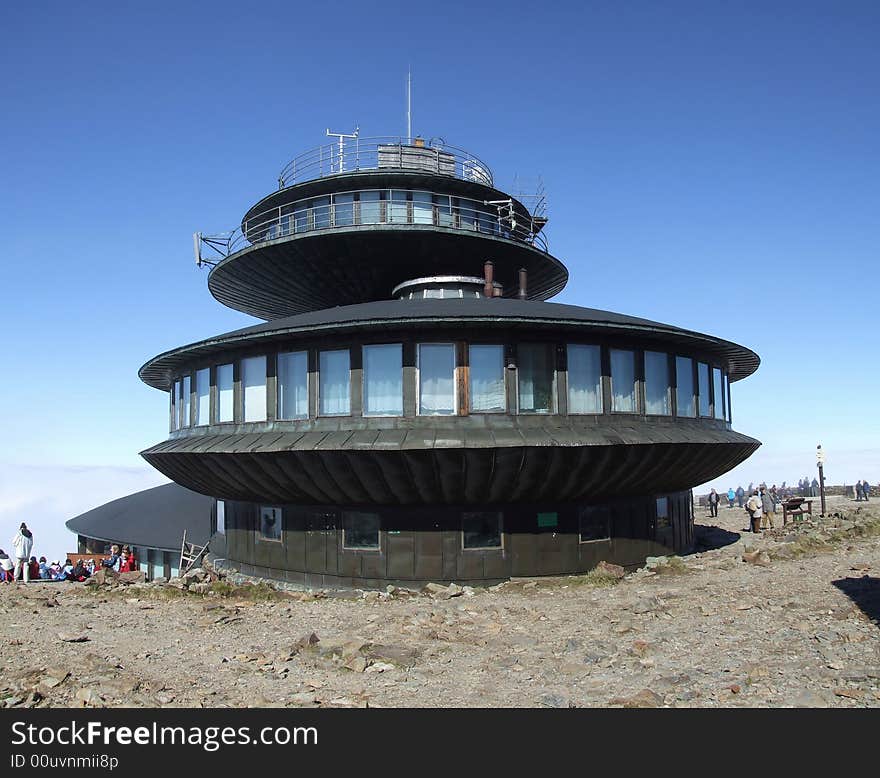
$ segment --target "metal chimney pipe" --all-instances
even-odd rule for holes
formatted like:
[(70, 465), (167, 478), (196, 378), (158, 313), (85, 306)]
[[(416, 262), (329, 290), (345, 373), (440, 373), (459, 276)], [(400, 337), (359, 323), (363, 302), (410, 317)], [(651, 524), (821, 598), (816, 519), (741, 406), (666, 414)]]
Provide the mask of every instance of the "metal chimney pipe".
[(493, 297), (498, 297), (498, 298), (502, 297), (502, 292), (503, 290), (499, 287), (493, 287)]
[(518, 296), (521, 301), (527, 299), (527, 271), (524, 267), (519, 270), (519, 289)]
[(493, 295), (494, 269), (494, 264), (491, 260), (484, 263), (484, 296), (490, 299)]

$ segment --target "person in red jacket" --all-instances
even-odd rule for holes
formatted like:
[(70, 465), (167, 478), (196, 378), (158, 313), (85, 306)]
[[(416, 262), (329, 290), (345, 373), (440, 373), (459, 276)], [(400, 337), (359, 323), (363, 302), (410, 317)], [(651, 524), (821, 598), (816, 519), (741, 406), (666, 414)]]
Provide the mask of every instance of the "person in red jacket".
[(121, 573), (131, 572), (131, 557), (126, 547), (124, 547), (122, 551), (121, 560), (119, 570), (120, 574)]

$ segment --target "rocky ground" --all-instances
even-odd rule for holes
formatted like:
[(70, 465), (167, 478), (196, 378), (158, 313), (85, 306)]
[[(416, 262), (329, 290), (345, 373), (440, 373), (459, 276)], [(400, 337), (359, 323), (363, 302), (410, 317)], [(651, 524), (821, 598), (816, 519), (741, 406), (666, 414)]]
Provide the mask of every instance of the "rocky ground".
[(751, 707), (880, 707), (880, 506), (834, 497), (829, 502), (829, 517), (798, 525), (758, 535), (744, 532), (746, 517), (743, 510), (722, 508), (717, 520), (698, 512), (697, 535), (701, 550), (687, 556), (651, 560), (650, 567), (621, 577), (619, 568), (580, 577), (516, 581), (486, 590), (434, 587), (433, 593), (294, 593), (196, 576), (188, 589), (167, 585), (90, 586), (63, 584), (0, 585), (0, 705), (8, 707), (308, 706)]

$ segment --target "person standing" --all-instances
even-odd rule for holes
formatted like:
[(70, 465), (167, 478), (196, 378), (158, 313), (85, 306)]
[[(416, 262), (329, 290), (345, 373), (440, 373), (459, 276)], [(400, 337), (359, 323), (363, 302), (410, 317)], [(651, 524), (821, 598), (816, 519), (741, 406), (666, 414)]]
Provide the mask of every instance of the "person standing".
[(720, 498), (718, 494), (714, 488), (712, 488), (709, 495), (708, 499), (710, 510), (710, 517), (718, 517), (718, 505)]
[(762, 530), (767, 528), (769, 523), (769, 529), (774, 529), (775, 505), (775, 501), (772, 492), (765, 487), (760, 490), (762, 514)]
[(869, 501), (870, 489), (870, 485), (866, 478), (863, 482), (862, 489), (865, 501)]
[(855, 486), (856, 501), (861, 501), (863, 493), (863, 488), (861, 480), (858, 480)]
[(733, 507), (736, 495), (732, 487), (727, 490), (727, 497), (729, 504), (729, 508), (732, 509)]
[(23, 521), (18, 531), (12, 540), (14, 552), (14, 581), (22, 580), (27, 584), (29, 580), (29, 561), (33, 542), (33, 538), (32, 534)]
[(746, 508), (749, 512), (750, 517), (751, 530), (754, 534), (760, 532), (760, 528), (762, 517), (761, 499), (757, 491), (751, 494), (746, 504)]
[(745, 493), (742, 486), (740, 484), (736, 491), (736, 496), (739, 508), (743, 508), (743, 505)]
[(818, 496), (819, 485), (818, 480), (814, 477), (811, 483), (810, 487), (811, 497), (815, 497)]

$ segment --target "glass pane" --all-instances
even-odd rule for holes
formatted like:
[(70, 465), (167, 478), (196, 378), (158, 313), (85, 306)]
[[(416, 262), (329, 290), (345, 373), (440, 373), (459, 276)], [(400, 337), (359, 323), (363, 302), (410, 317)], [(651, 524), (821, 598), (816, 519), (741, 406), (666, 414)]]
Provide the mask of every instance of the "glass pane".
[(312, 198), (311, 203), (314, 227), (317, 229), (330, 227), (330, 199), (328, 195), (327, 197)]
[(182, 426), (186, 427), (190, 426), (191, 420), (191, 376), (188, 375), (183, 378), (182, 389)]
[(402, 344), (385, 344), (373, 346), (363, 346), (363, 395), (364, 415), (402, 415)]
[(269, 507), (261, 507), (260, 512), (260, 535), (261, 539), (280, 541), (282, 536), (282, 512), (281, 508)]
[(478, 206), (478, 223), (480, 231), (486, 233), (496, 233), (499, 231), (498, 216), (497, 210), (490, 210), (492, 206)]
[(389, 211), (389, 216), (388, 221), (395, 223), (406, 223), (408, 210), (407, 197), (407, 190), (392, 190), (390, 194)]
[(218, 422), (229, 422), (233, 421), (233, 365), (231, 364), (217, 366), (216, 375), (218, 406), (217, 418)]
[(348, 350), (320, 352), (319, 361), (319, 414), (324, 415), (350, 415), (350, 362)]
[(448, 227), (452, 227), (452, 213), (450, 205), (450, 197), (441, 195), (433, 195), (433, 201), (437, 210), (438, 226)]
[(501, 533), (501, 513), (495, 512), (469, 512), (462, 515), (462, 548), (467, 549), (490, 548), (501, 548), (502, 544)]
[(726, 405), (727, 419), (728, 422), (732, 422), (732, 405), (730, 383), (729, 376), (725, 375), (724, 378), (725, 383), (727, 392), (727, 401)]
[(413, 222), (417, 224), (433, 224), (433, 203), (432, 194), (428, 192), (415, 191), (412, 195), (413, 203)]
[(465, 199), (460, 199), (456, 198), (459, 204), (459, 223), (461, 228), (473, 230), (477, 229), (477, 216), (473, 202)]
[(174, 382), (172, 393), (172, 422), (171, 426), (172, 430), (177, 430), (180, 426), (180, 408), (181, 382), (178, 380)]
[(277, 419), (300, 419), (308, 417), (308, 368), (307, 351), (283, 353), (278, 354), (277, 379)]
[(309, 227), (308, 220), (308, 210), (306, 202), (299, 202), (294, 207), (294, 228), (295, 232), (300, 232), (307, 231)]
[(455, 413), (455, 385), (454, 381), (455, 359), (455, 347), (451, 344), (420, 344), (418, 355), (419, 383), (419, 415), (451, 415)]
[(603, 408), (602, 399), (601, 376), (601, 348), (596, 345), (568, 345), (567, 349), (568, 359), (568, 393), (569, 413), (577, 414), (588, 413), (601, 413)]
[(469, 376), (470, 412), (504, 412), (506, 408), (505, 395), (505, 375), (503, 345), (470, 345), (469, 350)]
[(197, 397), (196, 416), (196, 425), (202, 426), (210, 424), (210, 369), (207, 368), (196, 371), (196, 393)]
[(676, 357), (676, 378), (677, 386), (676, 390), (677, 416), (691, 417), (695, 416), (694, 396), (693, 364), (691, 358), (681, 357)]
[(379, 514), (362, 512), (346, 511), (343, 514), (343, 547), (350, 549), (367, 549), (378, 550), (380, 546), (379, 538), (380, 524)]
[(517, 347), (518, 369), (519, 412), (552, 413), (554, 409), (554, 373), (553, 350), (551, 346), (542, 344), (522, 344)]
[(382, 194), (378, 191), (365, 191), (359, 193), (360, 207), (360, 224), (376, 224), (381, 222), (381, 206), (380, 199)]
[(244, 422), (265, 421), (267, 417), (266, 366), (266, 356), (258, 356), (243, 359), (241, 376), (243, 411), (243, 418)]
[(713, 368), (712, 372), (713, 378), (714, 415), (715, 419), (725, 419), (724, 397), (722, 372), (720, 368)]
[(709, 371), (709, 365), (701, 362), (698, 365), (699, 393), (699, 407), (701, 416), (710, 416), (710, 393), (709, 386), (710, 382)]
[(657, 415), (669, 415), (671, 411), (669, 393), (669, 362), (666, 354), (652, 351), (645, 351), (645, 379), (646, 413)]
[(610, 349), (612, 411), (636, 413), (635, 386), (635, 356), (633, 351), (626, 350)]
[(600, 540), (605, 540), (610, 538), (610, 513), (606, 507), (587, 506), (582, 508), (579, 513), (579, 542), (588, 542)]
[(216, 503), (216, 533), (225, 534), (225, 502), (219, 499)]
[(335, 226), (350, 226), (354, 224), (354, 193), (346, 193), (344, 194), (338, 194), (334, 195), (334, 222)]

